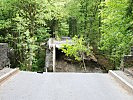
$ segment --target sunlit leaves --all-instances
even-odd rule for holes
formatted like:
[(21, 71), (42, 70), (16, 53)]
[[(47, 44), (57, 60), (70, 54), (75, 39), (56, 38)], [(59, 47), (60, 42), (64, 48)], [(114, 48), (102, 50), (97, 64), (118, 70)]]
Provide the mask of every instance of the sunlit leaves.
[(73, 45), (68, 44), (64, 44), (62, 50), (67, 56), (74, 57), (75, 59), (76, 60), (81, 61), (82, 59), (82, 54), (85, 53), (88, 55), (91, 55), (92, 51), (92, 48), (91, 47), (87, 47), (85, 44), (84, 38), (82, 37), (79, 38), (76, 36), (72, 39)]
[(121, 58), (124, 54), (128, 54), (129, 52), (130, 47), (132, 43), (131, 42), (132, 37), (133, 39), (133, 35), (132, 33), (129, 29), (129, 27), (132, 25), (130, 24), (132, 20), (131, 16), (126, 16), (127, 12), (129, 0), (104, 0), (106, 1), (101, 4), (103, 7), (100, 13), (101, 15), (102, 21), (102, 28), (101, 26), (102, 35), (100, 45), (100, 49), (113, 61), (114, 61), (117, 66), (119, 66), (119, 61), (120, 63)]

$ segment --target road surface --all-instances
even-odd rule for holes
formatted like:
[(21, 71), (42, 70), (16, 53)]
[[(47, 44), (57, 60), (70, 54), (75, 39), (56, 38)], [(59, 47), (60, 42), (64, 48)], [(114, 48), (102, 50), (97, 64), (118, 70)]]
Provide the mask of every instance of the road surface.
[(133, 100), (133, 95), (129, 93), (120, 86), (119, 85), (112, 77), (107, 74), (94, 73), (90, 74), (92, 73), (85, 74), (87, 73), (48, 73), (40, 74), (29, 72), (19, 72), (19, 73), (15, 75), (9, 79), (3, 84), (0, 87), (0, 100)]

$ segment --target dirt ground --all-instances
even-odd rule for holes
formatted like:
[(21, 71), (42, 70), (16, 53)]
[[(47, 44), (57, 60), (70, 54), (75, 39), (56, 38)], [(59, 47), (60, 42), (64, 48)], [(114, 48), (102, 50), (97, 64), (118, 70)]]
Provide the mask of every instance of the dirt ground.
[(85, 68), (79, 63), (70, 63), (66, 61), (62, 60), (58, 60), (56, 63), (56, 72), (75, 72), (88, 73), (102, 73), (103, 71), (98, 67), (100, 66), (96, 67), (97, 66), (93, 63), (94, 64), (90, 63), (91, 65), (90, 66), (86, 66), (86, 71)]
[[(55, 65), (56, 69), (56, 72), (70, 72), (85, 73), (101, 73), (106, 72), (102, 69), (103, 67), (93, 60), (91, 59), (87, 59), (85, 60), (85, 64), (86, 68), (84, 67), (82, 61), (80, 62), (74, 60), (74, 58), (67, 57), (61, 50), (57, 49), (56, 52), (56, 67)], [(52, 66), (47, 69), (49, 70), (47, 71), (52, 72)]]
[(102, 69), (101, 71), (101, 66), (96, 63), (97, 62), (91, 61), (85, 61), (86, 67), (86, 71), (82, 63), (80, 62), (73, 61), (75, 60), (68, 57), (64, 55), (66, 54), (64, 54), (59, 50), (57, 50), (56, 55), (57, 53), (56, 58), (56, 72), (74, 72), (89, 73), (102, 73), (103, 71)]

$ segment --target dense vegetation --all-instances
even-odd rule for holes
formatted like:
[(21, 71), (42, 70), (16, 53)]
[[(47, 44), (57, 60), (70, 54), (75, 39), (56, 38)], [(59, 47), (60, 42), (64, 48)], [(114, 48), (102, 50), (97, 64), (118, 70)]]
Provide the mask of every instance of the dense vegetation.
[[(90, 45), (91, 49), (94, 55), (96, 54), (101, 55), (115, 66), (115, 68), (119, 67), (122, 56), (129, 53), (130, 47), (133, 43), (133, 0), (0, 0), (0, 42), (5, 42), (9, 43), (10, 47), (14, 49), (15, 58), (13, 62), (16, 62), (11, 66), (18, 66), (24, 70), (30, 70), (34, 71), (39, 70), (44, 67), (45, 49), (44, 43), (45, 44), (49, 37), (56, 37), (58, 38), (62, 36), (68, 36), (73, 37), (75, 36), (83, 38), (84, 45), (79, 45), (82, 47)], [(87, 49), (79, 48), (76, 50), (79, 51), (85, 50)], [(71, 55), (71, 51), (67, 53)], [(76, 47), (78, 45), (75, 45), (75, 49)]]

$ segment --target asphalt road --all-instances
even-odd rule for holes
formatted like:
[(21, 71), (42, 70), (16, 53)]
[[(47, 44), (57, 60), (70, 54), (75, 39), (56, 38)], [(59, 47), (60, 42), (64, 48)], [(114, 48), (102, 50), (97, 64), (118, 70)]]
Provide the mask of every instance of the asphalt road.
[(0, 87), (0, 100), (133, 100), (133, 95), (131, 94), (130, 94), (120, 86), (119, 85), (112, 77), (107, 74), (94, 73), (90, 74), (82, 73), (48, 73), (40, 74), (28, 72), (19, 72), (19, 73), (12, 77), (3, 84)]

